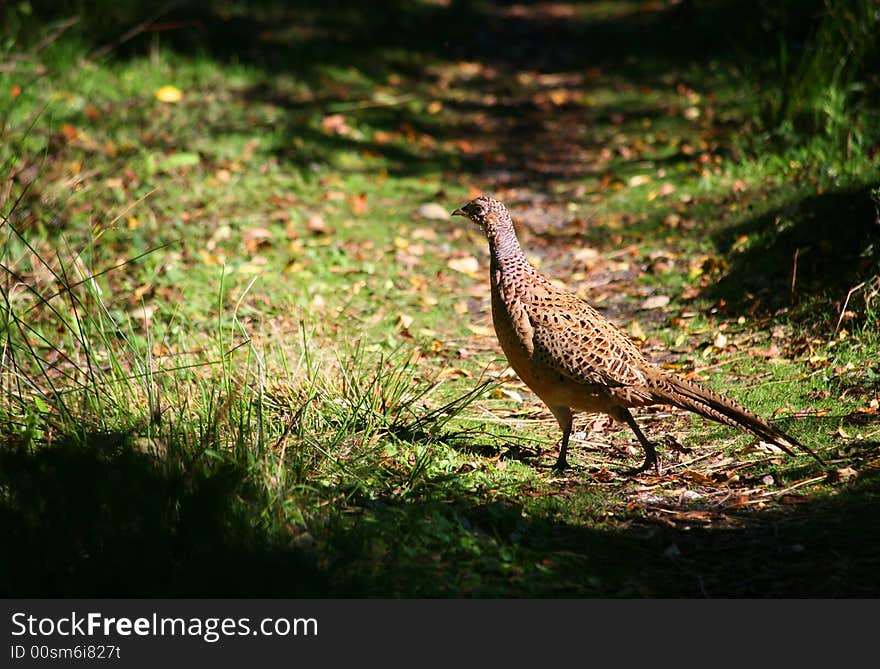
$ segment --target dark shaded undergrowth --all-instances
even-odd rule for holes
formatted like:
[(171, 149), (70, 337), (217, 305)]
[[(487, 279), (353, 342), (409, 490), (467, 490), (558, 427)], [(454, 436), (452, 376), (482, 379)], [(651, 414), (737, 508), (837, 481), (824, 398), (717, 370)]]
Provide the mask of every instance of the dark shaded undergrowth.
[[(169, 472), (161, 463), (115, 439), (96, 439), (86, 447), (61, 445), (32, 452), (4, 448), (0, 458), (1, 514), (7, 550), (3, 551), (0, 590), (4, 596), (516, 596), (659, 596), (682, 597), (875, 596), (880, 589), (880, 519), (875, 512), (880, 495), (878, 470), (864, 470), (857, 483), (824, 497), (796, 500), (775, 509), (718, 513), (714, 526), (678, 520), (676, 525), (652, 510), (630, 517), (597, 519), (592, 526), (558, 519), (552, 510), (559, 500), (549, 496), (542, 514), (513, 496), (462, 492), (453, 481), (444, 491), (408, 500), (373, 498), (353, 507), (308, 541), (290, 532), (260, 528), (259, 494), (247, 490), (247, 478), (233, 467), (201, 468), (193, 475)], [(571, 500), (602, 484), (589, 481), (567, 486), (560, 499)], [(862, 452), (877, 451), (880, 444), (862, 444)]]
[[(716, 243), (728, 260), (728, 273), (705, 292), (714, 299), (723, 298), (732, 312), (744, 313), (754, 309), (755, 299), (760, 299), (764, 309), (779, 309), (805, 299), (807, 308), (800, 316), (809, 318), (819, 310), (815, 300), (821, 300), (822, 311), (837, 316), (848, 291), (867, 277), (875, 276), (880, 265), (880, 218), (875, 183), (860, 186), (797, 196), (716, 234)], [(744, 234), (757, 240), (740, 251), (731, 249)]]

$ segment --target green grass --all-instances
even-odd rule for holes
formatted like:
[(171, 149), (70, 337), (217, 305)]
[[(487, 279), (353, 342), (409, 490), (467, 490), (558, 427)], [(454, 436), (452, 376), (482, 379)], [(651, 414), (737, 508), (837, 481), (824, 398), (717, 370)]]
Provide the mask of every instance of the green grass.
[[(562, 20), (525, 7), (506, 13), (485, 2), (454, 11), (431, 3), (395, 3), (386, 16), (343, 1), (329, 7), (263, 2), (247, 11), (232, 2), (213, 10), (168, 15), (168, 31), (148, 29), (107, 50), (127, 29), (150, 15), (135, 2), (107, 13), (80, 11), (80, 21), (41, 43), (78, 5), (9, 7), (0, 80), (2, 399), (0, 403), (0, 522), (14, 550), (4, 553), (0, 592), (19, 595), (584, 596), (874, 595), (880, 376), (878, 349), (877, 123), (869, 112), (870, 87), (834, 107), (835, 127), (809, 131), (785, 120), (817, 107), (795, 72), (822, 70), (819, 61), (766, 76), (781, 40), (826, 39), (814, 23), (748, 41), (758, 23), (724, 2), (694, 4), (692, 13), (625, 2), (574, 4)], [(486, 241), (459, 221), (419, 217), (420, 205), (460, 206), (475, 191), (495, 192), (511, 206), (530, 258), (644, 340), (647, 355), (743, 401), (822, 453), (830, 465), (749, 450), (750, 437), (678, 412), (639, 411), (649, 435), (674, 434), (692, 453), (662, 448), (667, 474), (661, 479), (619, 476), (641, 456), (628, 430), (579, 416), (572, 446), (574, 469), (563, 477), (550, 470), (559, 429), (544, 406), (509, 373), (490, 329)], [(870, 51), (860, 51), (861, 62), (821, 90), (870, 82)], [(759, 102), (776, 91), (804, 103), (768, 115)], [(555, 49), (533, 49), (528, 35), (554, 34)], [(484, 41), (459, 30), (474, 21), (490, 28)], [(163, 85), (181, 91), (176, 103), (156, 98)], [(647, 297), (669, 296), (667, 307), (641, 309)], [(838, 132), (846, 118), (859, 133), (848, 138)], [(715, 45), (707, 63), (701, 41)]]

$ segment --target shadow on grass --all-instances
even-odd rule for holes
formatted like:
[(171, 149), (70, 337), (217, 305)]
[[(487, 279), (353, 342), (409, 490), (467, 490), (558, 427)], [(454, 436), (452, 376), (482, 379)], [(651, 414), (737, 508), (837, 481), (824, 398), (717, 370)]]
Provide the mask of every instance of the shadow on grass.
[[(154, 458), (127, 448), (120, 440), (103, 440), (84, 447), (59, 445), (30, 453), (6, 446), (0, 454), (0, 522), (7, 549), (2, 553), (0, 591), (4, 596), (716, 596), (875, 596), (880, 589), (880, 519), (875, 512), (880, 496), (880, 472), (866, 468), (854, 483), (824, 497), (802, 498), (773, 511), (734, 511), (717, 515), (715, 526), (680, 521), (674, 525), (650, 508), (633, 507), (623, 518), (606, 515), (611, 506), (619, 510), (615, 489), (591, 480), (562, 482), (542, 491), (515, 489), (489, 491), (465, 487), (466, 475), (429, 481), (409, 496), (351, 498), (344, 512), (331, 514), (312, 545), (295, 545), (285, 531), (258, 529), (260, 496), (232, 466), (188, 477), (168, 474)], [(878, 453), (879, 443), (858, 444), (861, 454)]]
[(323, 593), (327, 588), (313, 561), (253, 526), (256, 513), (233, 501), (249, 494), (242, 474), (227, 466), (188, 477), (167, 471), (158, 460), (125, 446), (124, 439), (95, 435), (87, 446), (60, 445), (31, 452), (7, 446), (0, 450), (0, 521), (5, 547), (0, 558), (0, 592), (4, 595), (106, 597), (181, 595), (192, 596), (305, 596)]
[[(725, 230), (716, 237), (716, 243), (727, 256), (730, 266), (728, 274), (719, 282), (708, 288), (707, 293), (714, 298), (723, 298), (732, 310), (754, 310), (756, 300), (760, 300), (760, 308), (772, 310), (789, 306), (805, 298), (826, 298), (838, 308), (820, 310), (836, 317), (849, 290), (867, 278), (877, 274), (880, 261), (880, 223), (877, 206), (871, 194), (872, 185), (812, 195), (787, 202), (766, 213)], [(743, 235), (758, 236), (749, 248), (742, 252), (730, 251), (736, 239)], [(790, 290), (794, 276), (794, 293)]]
[[(80, 22), (70, 29), (99, 57), (120, 60), (146, 54), (158, 44), (185, 56), (207, 56), (221, 63), (243, 64), (261, 70), (260, 83), (240, 92), (247, 104), (265, 103), (287, 109), (283, 132), (289, 141), (276, 152), (281, 160), (305, 167), (340, 153), (368, 152), (388, 157), (392, 173), (417, 174), (432, 170), (487, 176), (499, 184), (544, 184), (558, 178), (597, 176), (588, 169), (603, 138), (595, 136), (627, 120), (664, 117), (676, 112), (642, 100), (634, 91), (672, 88), (711, 53), (713, 62), (723, 73), (734, 67), (745, 76), (758, 79), (778, 53), (780, 35), (761, 21), (781, 18), (793, 37), (805, 35), (821, 2), (785, 2), (777, 12), (759, 0), (656, 3), (651, 8), (586, 2), (518, 4), (464, 0), (442, 3), (387, 0), (377, 3), (337, 0), (331, 2), (264, 0), (248, 3), (246, 11), (236, 2), (175, 2), (158, 18), (153, 4), (141, 0), (34, 2), (30, 30), (37, 42), (53, 22), (77, 14)], [(322, 132), (315, 122), (340, 104), (356, 103), (347, 112), (374, 130), (421, 132), (438, 140), (491, 141), (492, 147), (473, 152), (430, 150)], [(471, 120), (436, 121), (419, 105), (358, 107), (379, 89), (404, 97), (416, 90), (418, 97), (441, 96), (451, 83), (469, 93), (466, 100), (448, 101), (450, 108), (470, 114)], [(546, 93), (561, 84), (556, 80), (538, 81), (539, 73), (570, 73), (574, 78), (563, 84), (587, 92), (600, 88), (631, 89), (637, 101), (616, 100), (612, 109), (597, 103), (543, 104), (534, 100), (532, 93)], [(289, 79), (308, 85), (309, 94), (299, 98)], [(222, 134), (222, 123), (203, 130)], [(457, 67), (464, 79), (447, 78)], [(708, 89), (712, 82), (691, 82)], [(467, 75), (467, 64), (479, 66)], [(139, 28), (123, 40), (133, 25)]]

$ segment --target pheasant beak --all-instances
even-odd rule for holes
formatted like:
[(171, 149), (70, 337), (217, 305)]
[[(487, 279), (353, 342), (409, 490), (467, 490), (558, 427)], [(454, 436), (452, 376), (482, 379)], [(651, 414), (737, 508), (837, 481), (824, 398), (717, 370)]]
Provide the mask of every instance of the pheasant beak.
[(457, 208), (450, 214), (453, 216), (457, 216), (455, 215), (461, 216), (468, 217), (468, 214), (461, 208)]

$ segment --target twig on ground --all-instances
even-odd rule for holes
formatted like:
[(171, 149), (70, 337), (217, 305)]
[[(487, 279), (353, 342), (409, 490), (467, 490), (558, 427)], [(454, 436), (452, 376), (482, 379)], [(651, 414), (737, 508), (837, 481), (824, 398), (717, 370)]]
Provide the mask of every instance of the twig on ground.
[(843, 305), (841, 309), (839, 317), (835, 328), (835, 332), (839, 331), (841, 325), (846, 312), (846, 308), (853, 293), (854, 293), (861, 289), (866, 285), (864, 281), (851, 288), (848, 292)]
[(779, 491), (767, 491), (762, 494), (766, 497), (781, 496), (803, 486), (818, 482), (823, 480), (827, 477), (823, 473), (823, 475), (803, 480), (798, 482)]

